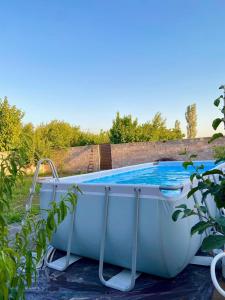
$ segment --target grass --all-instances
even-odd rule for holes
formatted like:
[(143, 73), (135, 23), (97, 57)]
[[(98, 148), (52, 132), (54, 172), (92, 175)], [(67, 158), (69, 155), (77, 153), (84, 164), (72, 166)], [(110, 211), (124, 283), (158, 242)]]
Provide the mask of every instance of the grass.
[[(29, 195), (29, 190), (31, 186), (32, 182), (32, 178), (33, 177), (29, 176), (23, 179), (23, 182), (17, 184), (13, 194), (13, 199), (11, 203), (10, 204), (10, 210), (8, 215), (8, 219), (9, 223), (21, 222), (25, 213), (25, 205)], [(37, 188), (37, 190), (34, 196), (33, 200), (32, 211), (36, 214), (40, 213), (39, 212), (39, 188)]]
[[(33, 176), (27, 176), (23, 178), (23, 182), (17, 184), (13, 194), (13, 199), (11, 203), (10, 204), (10, 210), (8, 216), (8, 222), (11, 223), (21, 222), (25, 213), (25, 205), (27, 200), (29, 196), (29, 190), (32, 184), (32, 182)], [(39, 214), (39, 195), (40, 185), (37, 185), (36, 192), (33, 198), (32, 208), (32, 212), (35, 214)], [(72, 175), (70, 174), (64, 173), (60, 173), (58, 177), (62, 177)], [(48, 174), (43, 175), (48, 177)]]

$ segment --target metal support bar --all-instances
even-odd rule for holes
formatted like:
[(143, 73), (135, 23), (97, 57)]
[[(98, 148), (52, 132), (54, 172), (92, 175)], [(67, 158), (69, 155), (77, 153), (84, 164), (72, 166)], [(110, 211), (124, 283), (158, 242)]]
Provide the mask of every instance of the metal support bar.
[[(76, 210), (75, 208), (73, 212), (71, 215), (71, 223), (70, 227), (69, 232), (67, 247), (66, 255), (54, 261), (53, 261), (46, 259), (45, 262), (46, 266), (59, 271), (63, 271), (69, 266), (75, 262), (82, 258), (82, 257), (74, 255), (71, 255), (71, 248), (73, 233), (74, 233), (75, 217)], [(46, 258), (48, 257), (47, 255)]]
[[(51, 268), (61, 271), (65, 270), (67, 267), (73, 263), (81, 258), (81, 257), (73, 255), (71, 255), (71, 246), (74, 229), (75, 214), (76, 210), (74, 209), (73, 213), (71, 215), (71, 224), (69, 234), (67, 247), (67, 251), (65, 256), (53, 261), (52, 260), (54, 253), (54, 248), (52, 247), (49, 248), (43, 259), (45, 265)], [(53, 161), (47, 158), (45, 158), (38, 161), (34, 174), (31, 188), (30, 189), (30, 193), (28, 199), (26, 203), (26, 214), (25, 218), (26, 218), (31, 209), (32, 205), (33, 197), (35, 193), (36, 186), (41, 166), (43, 163), (47, 163), (49, 166), (51, 170), (53, 178), (53, 192), (52, 201), (56, 201), (56, 195), (57, 185), (59, 181), (58, 173), (54, 164)], [(38, 265), (38, 267), (42, 267), (42, 262)]]
[(48, 159), (49, 158), (46, 158), (39, 160), (37, 164), (36, 169), (33, 176), (32, 184), (30, 189), (30, 193), (27, 201), (25, 206), (26, 210), (26, 215), (30, 212), (32, 205), (33, 197), (35, 193), (36, 186), (41, 166), (43, 163), (47, 163), (49, 166), (51, 170), (53, 178), (55, 184), (53, 186), (53, 199), (55, 199), (55, 193), (54, 189), (55, 185), (59, 180), (57, 171), (55, 166), (52, 160)]
[(106, 236), (107, 232), (108, 214), (109, 199), (110, 187), (105, 187), (105, 200), (104, 215), (102, 235), (100, 247), (99, 271), (99, 277), (102, 284), (108, 287), (116, 289), (122, 291), (129, 291), (133, 289), (135, 285), (136, 278), (140, 276), (141, 273), (137, 272), (136, 273), (137, 253), (138, 236), (139, 218), (139, 212), (140, 196), (141, 188), (134, 188), (135, 194), (135, 215), (133, 233), (133, 241), (131, 259), (131, 271), (125, 269), (121, 272), (114, 276), (108, 280), (105, 280), (103, 274), (104, 261), (105, 247)]

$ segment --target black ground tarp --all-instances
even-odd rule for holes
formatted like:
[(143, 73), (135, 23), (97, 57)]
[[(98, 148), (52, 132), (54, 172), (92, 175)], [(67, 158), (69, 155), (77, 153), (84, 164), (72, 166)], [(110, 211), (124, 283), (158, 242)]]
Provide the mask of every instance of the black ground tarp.
[[(78, 299), (82, 300), (91, 299), (128, 299), (132, 300), (145, 299), (174, 300), (178, 299), (187, 300), (195, 300), (193, 299), (203, 300), (212, 299), (213, 289), (214, 291), (213, 285), (211, 281), (209, 267), (205, 267), (190, 265), (174, 279), (165, 279), (154, 276), (143, 274), (136, 281), (135, 289), (130, 292), (122, 292), (104, 287), (100, 282), (98, 276), (98, 265), (97, 261), (86, 259), (81, 259), (81, 260), (72, 265), (64, 272), (47, 269), (40, 272), (37, 286), (28, 290), (26, 294), (26, 299), (31, 300), (38, 300), (42, 299), (49, 300), (57, 299), (64, 300), (73, 300)], [(120, 271), (119, 268), (111, 265), (105, 264), (105, 272), (104, 274), (106, 279)]]

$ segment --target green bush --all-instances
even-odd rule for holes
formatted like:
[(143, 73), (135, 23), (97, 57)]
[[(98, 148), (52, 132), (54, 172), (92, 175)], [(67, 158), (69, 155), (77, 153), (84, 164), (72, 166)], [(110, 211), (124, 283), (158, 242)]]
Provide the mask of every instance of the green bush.
[(221, 159), (225, 158), (225, 147), (223, 146), (215, 146), (217, 147), (213, 147), (213, 155), (215, 159)]
[(71, 212), (75, 209), (77, 197), (74, 191), (68, 191), (67, 195), (58, 202), (51, 202), (51, 206), (46, 212), (46, 219), (38, 219), (33, 216), (31, 212), (27, 214), (22, 225), (20, 230), (16, 233), (15, 237), (10, 237), (8, 222), (8, 215), (10, 207), (10, 203), (13, 198), (13, 192), (18, 182), (21, 181), (24, 175), (24, 168), (27, 162), (27, 155), (23, 148), (20, 148), (15, 151), (10, 152), (7, 156), (1, 157), (0, 168), (0, 300), (6, 300), (25, 299), (25, 291), (26, 287), (30, 287), (37, 276), (37, 264), (45, 253), (48, 243), (57, 227), (65, 218), (68, 212)]
[(0, 151), (9, 151), (13, 149), (13, 148), (17, 148), (20, 144), (20, 137), (22, 130), (22, 119), (24, 115), (24, 113), (19, 109), (15, 107), (17, 106), (11, 106), (8, 101), (7, 97), (3, 98), (5, 99), (0, 99)]

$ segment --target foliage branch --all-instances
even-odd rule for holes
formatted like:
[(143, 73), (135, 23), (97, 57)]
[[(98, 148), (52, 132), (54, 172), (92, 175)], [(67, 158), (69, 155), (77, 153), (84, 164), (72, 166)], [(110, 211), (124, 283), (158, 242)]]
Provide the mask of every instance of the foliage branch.
[(22, 147), (14, 151), (10, 152), (7, 156), (1, 158), (0, 167), (0, 300), (17, 299), (25, 299), (25, 289), (33, 284), (37, 278), (37, 266), (44, 254), (53, 234), (64, 219), (68, 213), (72, 213), (75, 208), (77, 200), (77, 196), (76, 192), (79, 192), (75, 186), (68, 193), (57, 202), (52, 201), (49, 208), (45, 212), (46, 218), (42, 218), (38, 219), (31, 214), (33, 213), (28, 213), (18, 232), (14, 235), (10, 234), (10, 228), (7, 221), (7, 216), (15, 187), (18, 182), (23, 180), (24, 172), (24, 167), (27, 162), (26, 152)]
[[(202, 196), (201, 199), (201, 204), (196, 204), (193, 209), (188, 208), (186, 204), (178, 205), (171, 218), (176, 221), (180, 218), (186, 218), (194, 215), (196, 216), (200, 216), (199, 222), (192, 227), (191, 232), (192, 235), (198, 233), (198, 234), (207, 233), (202, 243), (202, 251), (210, 251), (214, 249), (218, 249), (224, 247), (225, 241), (225, 216), (221, 213), (220, 216), (212, 216), (209, 211), (206, 202), (206, 198), (210, 195), (215, 202), (217, 208), (222, 212), (225, 209), (225, 175), (224, 171), (217, 168), (208, 171), (204, 171), (204, 165), (196, 166), (194, 160), (197, 155), (189, 155), (187, 161), (183, 163), (184, 168), (193, 167), (193, 172), (190, 177), (193, 187), (188, 193), (187, 198), (193, 197), (195, 193), (200, 192)], [(219, 96), (214, 102), (214, 105), (219, 108), (223, 116), (214, 120), (212, 124), (213, 129), (216, 130), (223, 123), (225, 127), (225, 85), (219, 88), (224, 90), (224, 95)], [(224, 136), (221, 132), (213, 135), (209, 141), (210, 144), (215, 140)], [(220, 158), (214, 164), (220, 163), (225, 161), (225, 156), (220, 156)], [(182, 154), (188, 154), (186, 152)], [(218, 180), (214, 180), (215, 177)]]

